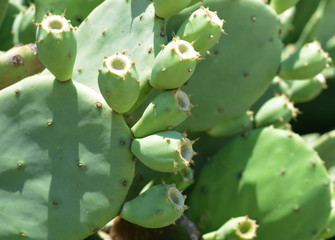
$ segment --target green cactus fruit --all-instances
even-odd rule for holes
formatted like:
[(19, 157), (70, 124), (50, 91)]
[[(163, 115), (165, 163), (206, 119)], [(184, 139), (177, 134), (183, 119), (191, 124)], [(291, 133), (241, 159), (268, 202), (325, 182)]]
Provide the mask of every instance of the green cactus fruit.
[(0, 141), (0, 206), (0, 219), (7, 224), (0, 224), (0, 239), (68, 240), (83, 239), (94, 233), (119, 213), (133, 178), (135, 166), (130, 148), (132, 136), (129, 128), (121, 115), (110, 111), (102, 96), (93, 90), (81, 84), (72, 81), (62, 82), (58, 81), (50, 74), (41, 74), (28, 78), (2, 90), (0, 94), (0, 123), (0, 130), (2, 134)]
[(152, 169), (162, 172), (175, 172), (179, 171), (184, 168), (189, 166), (192, 162), (192, 158), (195, 153), (192, 147), (193, 142), (187, 138), (182, 134), (178, 132), (172, 131), (167, 131), (148, 136), (147, 137), (134, 139), (131, 146), (131, 150), (134, 155), (144, 164)]
[(284, 125), (289, 122), (292, 118), (296, 118), (297, 114), (300, 113), (298, 109), (294, 107), (293, 103), (289, 101), (289, 99), (284, 95), (280, 95), (282, 96), (277, 96), (270, 99), (262, 105), (262, 106), (258, 111), (255, 116), (255, 124), (257, 128), (273, 125), (275, 127), (279, 127)]
[(35, 42), (36, 33), (36, 26), (33, 21), (35, 16), (35, 6), (36, 5), (32, 4), (27, 8), (26, 8), (19, 13), (16, 17), (13, 24), (12, 28), (13, 38), (13, 43), (16, 44), (23, 43), (21, 44), (26, 44), (30, 43)]
[(174, 38), (169, 44), (163, 47), (163, 48), (157, 56), (154, 61), (150, 79), (149, 82), (152, 87), (160, 89), (174, 89), (179, 87), (189, 79), (193, 73), (200, 55), (194, 49), (191, 43), (185, 41), (178, 38)]
[[(210, 54), (203, 57), (207, 60), (198, 62), (194, 73), (190, 79), (182, 86), (182, 90), (188, 93), (192, 96), (192, 103), (197, 106), (192, 111), (192, 116), (189, 118), (178, 127), (180, 130), (187, 129), (194, 132), (199, 131), (207, 131), (221, 121), (230, 119), (238, 116), (246, 112), (264, 92), (270, 84), (278, 69), (282, 44), (279, 38), (279, 30), (280, 28), (277, 17), (272, 9), (262, 1), (248, 0), (230, 1), (232, 0), (207, 0), (202, 3), (212, 11), (217, 11), (219, 18), (226, 20), (225, 29), (226, 35), (221, 38), (219, 42), (210, 50)], [(198, 3), (170, 19), (167, 26), (167, 30), (177, 32), (180, 26), (190, 15), (194, 11), (199, 8)]]
[(313, 148), (317, 151), (320, 157), (325, 163), (326, 167), (329, 168), (333, 166), (335, 166), (335, 147), (334, 149), (335, 143), (335, 130), (332, 130), (322, 135), (312, 143)]
[(191, 0), (177, 0), (179, 1), (171, 0), (154, 0), (155, 12), (156, 15), (161, 18), (167, 18), (172, 16), (176, 14), (185, 8), (190, 4)]
[(328, 66), (329, 59), (328, 54), (323, 51), (320, 45), (316, 40), (314, 42), (306, 44), (302, 47), (298, 49), (290, 56), (281, 62), (279, 72), (278, 76), (284, 79), (287, 80), (305, 79), (312, 78), (318, 74)]
[(224, 32), (222, 28), (224, 21), (219, 18), (216, 12), (213, 12), (206, 8), (202, 6), (198, 10), (194, 11), (188, 19), (186, 19), (177, 32), (177, 36), (184, 40), (189, 42), (193, 42), (193, 46), (195, 50), (202, 53), (208, 50), (217, 44), (223, 32)]
[(108, 105), (114, 110), (119, 113), (124, 113), (130, 110), (135, 103), (139, 95), (140, 91), (140, 83), (138, 80), (138, 75), (135, 67), (135, 63), (131, 61), (129, 57), (124, 53), (121, 54), (117, 52), (111, 56), (104, 59), (102, 68), (99, 69), (98, 82), (100, 90)]
[(35, 44), (29, 44), (25, 45), (18, 45), (9, 50), (3, 54), (0, 55), (0, 89), (4, 88), (11, 85), (24, 78), (41, 72), (44, 68), (43, 64), (40, 61), (37, 55), (37, 49)]
[(251, 240), (256, 238), (256, 231), (259, 226), (256, 223), (256, 221), (251, 219), (247, 216), (245, 216), (241, 217), (233, 218), (229, 220), (216, 231), (209, 233), (203, 235), (203, 239), (206, 240)]
[(36, 8), (36, 21), (42, 21), (44, 16), (49, 12), (53, 14), (58, 15), (66, 13), (67, 19), (69, 19), (74, 26), (79, 26), (89, 14), (93, 10), (100, 4), (105, 0), (72, 0), (68, 1), (60, 0), (35, 0)]
[(61, 81), (66, 81), (72, 78), (72, 72), (76, 56), (77, 48), (76, 43), (75, 32), (74, 34), (75, 29), (71, 25), (69, 21), (62, 15), (47, 15), (41, 23), (38, 24), (37, 34), (36, 38), (37, 42), (36, 41), (39, 56), (42, 62), (45, 66), (57, 79)]
[(302, 103), (310, 101), (319, 96), (322, 91), (326, 88), (327, 88), (326, 81), (325, 77), (321, 74), (319, 74), (313, 78), (300, 81), (288, 80), (282, 83), (288, 85), (285, 87), (285, 92), (294, 103)]
[(215, 125), (214, 127), (207, 131), (207, 132), (210, 136), (217, 137), (226, 137), (241, 133), (247, 131), (251, 129), (253, 125), (253, 113), (252, 111), (248, 111), (243, 114), (234, 118), (227, 120), (222, 121)]
[(144, 137), (154, 133), (166, 130), (169, 130), (183, 122), (191, 113), (190, 111), (193, 106), (190, 102), (189, 97), (186, 93), (180, 90), (170, 90), (159, 94), (147, 107), (143, 113), (141, 117), (131, 129), (135, 137), (138, 138)]
[(9, 0), (2, 0), (0, 3), (0, 27), (1, 29), (2, 22), (5, 17), (8, 6)]
[(303, 139), (296, 134), (291, 132), (268, 127), (251, 131), (248, 135), (238, 136), (222, 147), (207, 164), (203, 166), (201, 172), (189, 197), (189, 203), (191, 207), (187, 214), (199, 227), (201, 232), (209, 232), (217, 229), (232, 217), (245, 216), (255, 219), (260, 226), (257, 230), (257, 240), (313, 240), (323, 230), (330, 212), (331, 193), (328, 174), (321, 160), (312, 148), (307, 145)]
[(148, 228), (158, 228), (167, 226), (171, 224), (179, 218), (187, 207), (184, 204), (185, 196), (183, 196), (181, 192), (172, 185), (157, 185), (150, 188), (131, 201), (129, 201), (124, 204), (120, 213), (120, 217), (132, 223)]
[(298, 0), (288, 0), (282, 1), (284, 0), (271, 0), (270, 4), (273, 9), (279, 14), (284, 12), (286, 10), (292, 7), (298, 3), (300, 1)]

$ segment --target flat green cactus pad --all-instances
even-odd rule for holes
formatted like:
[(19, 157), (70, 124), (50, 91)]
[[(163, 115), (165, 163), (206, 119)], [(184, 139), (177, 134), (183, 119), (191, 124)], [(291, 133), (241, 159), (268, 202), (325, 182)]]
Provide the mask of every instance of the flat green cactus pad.
[[(278, 23), (277, 17), (271, 9), (261, 1), (251, 0), (209, 0), (200, 3), (212, 11), (217, 11), (219, 18), (225, 20), (224, 29), (226, 34), (221, 37), (218, 44), (210, 49), (211, 55), (206, 55), (202, 56), (205, 60), (198, 63), (193, 75), (182, 89), (192, 96), (191, 99), (196, 108), (192, 109), (192, 116), (182, 124), (180, 129), (188, 129), (192, 131), (202, 131), (207, 130), (212, 127), (218, 122), (236, 117), (244, 113), (262, 94), (270, 84), (272, 79), (276, 73), (280, 61), (281, 43), (278, 36), (280, 27)], [(171, 19), (167, 29), (172, 28), (173, 31), (177, 32), (179, 26), (182, 22), (184, 18), (188, 17), (191, 12), (199, 6), (199, 4), (191, 8), (183, 14)]]
[(45, 240), (67, 240), (82, 239), (92, 234), (114, 217), (118, 213), (133, 179), (134, 171), (134, 161), (129, 149), (131, 138), (130, 130), (125, 124), (122, 116), (111, 112), (107, 105), (99, 94), (83, 85), (70, 81), (63, 83), (55, 80), (49, 75), (44, 75), (28, 78), (1, 91), (0, 96), (0, 124), (0, 222), (0, 239), (20, 240), (24, 239)]
[(164, 24), (163, 20), (155, 17), (153, 4), (148, 0), (110, 0), (104, 2), (92, 12), (78, 29), (77, 36), (78, 52), (73, 74), (75, 80), (98, 90), (98, 82), (97, 84), (98, 70), (102, 64), (104, 56), (110, 56), (117, 52), (127, 52), (127, 56), (135, 62), (141, 84), (146, 86), (149, 78), (155, 56), (161, 49), (161, 45), (166, 43)]
[(331, 209), (330, 204), (331, 199), (328, 175), (325, 168), (317, 154), (297, 135), (291, 132), (272, 128), (264, 128), (250, 132), (248, 136), (239, 136), (224, 146), (202, 170), (188, 203), (191, 207), (187, 213), (196, 222), (203, 232), (213, 231), (232, 217), (247, 215), (251, 218), (256, 220), (258, 225), (257, 240), (310, 240), (315, 238), (325, 225)]

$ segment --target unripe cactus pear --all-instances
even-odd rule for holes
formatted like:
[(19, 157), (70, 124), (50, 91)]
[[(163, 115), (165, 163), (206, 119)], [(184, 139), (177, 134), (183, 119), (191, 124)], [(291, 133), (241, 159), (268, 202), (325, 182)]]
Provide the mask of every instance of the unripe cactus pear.
[(75, 28), (73, 28), (68, 20), (64, 16), (60, 15), (47, 15), (41, 23), (37, 24), (38, 26), (36, 40), (37, 38), (37, 45), (40, 59), (45, 66), (57, 79), (61, 81), (66, 81), (72, 78), (72, 72), (76, 56), (77, 49), (76, 42), (75, 33), (74, 35)]
[(123, 54), (116, 52), (115, 54), (107, 58), (103, 62), (103, 67), (99, 69), (98, 82), (100, 91), (108, 104), (112, 109), (119, 113), (124, 113), (128, 111), (135, 103), (139, 95), (140, 91), (140, 87), (138, 79), (138, 75), (135, 67), (135, 63), (131, 61), (129, 57), (124, 53)]
[(193, 142), (178, 132), (172, 131), (165, 131), (139, 139), (134, 139), (131, 146), (131, 149), (134, 155), (143, 163), (149, 167), (155, 170), (163, 172), (175, 172), (179, 171), (184, 168), (189, 166), (192, 162), (192, 158), (195, 153), (192, 147)]
[(191, 0), (177, 0), (179, 1), (171, 0), (154, 0), (155, 12), (156, 15), (161, 18), (166, 18), (172, 16), (176, 14), (185, 8), (190, 4)]
[(168, 45), (164, 46), (160, 52), (155, 59), (151, 73), (151, 77), (149, 81), (151, 86), (155, 88), (162, 89), (172, 89), (180, 87), (184, 83), (189, 79), (195, 70), (196, 64), (199, 59), (199, 53), (194, 50), (193, 46), (189, 42), (182, 40), (178, 38), (174, 38)]
[(157, 96), (148, 106), (141, 117), (131, 129), (133, 133), (136, 138), (144, 137), (159, 131), (169, 130), (183, 122), (191, 113), (190, 113), (192, 106), (189, 99), (188, 95), (184, 92), (180, 90), (169, 90), (171, 91), (166, 91)]
[(214, 127), (207, 131), (207, 132), (210, 136), (219, 137), (225, 137), (230, 136), (247, 131), (251, 129), (253, 125), (253, 112), (249, 111), (247, 111), (247, 112), (241, 115), (231, 119), (222, 121), (215, 125)]
[(181, 193), (181, 192), (172, 185), (157, 185), (150, 188), (146, 191), (134, 199), (124, 204), (120, 214), (121, 217), (128, 221), (139, 225), (144, 227), (151, 228), (157, 228), (164, 227), (171, 224), (171, 223), (179, 218), (187, 207), (184, 204), (185, 197)]
[(279, 76), (280, 77), (286, 80), (307, 79), (312, 78), (318, 74), (327, 67), (328, 62), (330, 61), (327, 53), (323, 51), (320, 45), (317, 41), (311, 42), (313, 43), (306, 44), (302, 47), (298, 49), (290, 56), (283, 61), (282, 61), (280, 65)]
[(299, 111), (294, 106), (285, 95), (281, 95), (283, 96), (277, 96), (272, 98), (265, 103), (264, 104), (258, 111), (255, 116), (255, 123), (257, 128), (261, 127), (273, 125), (275, 127), (279, 127), (290, 121), (291, 119), (296, 117)]
[(203, 235), (203, 239), (206, 240), (251, 240), (256, 238), (256, 231), (259, 226), (256, 223), (256, 221), (251, 219), (247, 216), (245, 216), (241, 217), (233, 218), (229, 220), (221, 227), (216, 231)]
[(208, 50), (216, 44), (219, 40), (223, 32), (224, 32), (222, 28), (224, 21), (218, 17), (216, 12), (211, 12), (208, 8), (203, 7), (193, 12), (190, 17), (186, 20), (184, 22), (178, 30), (177, 34), (180, 38), (189, 42), (193, 42), (194, 49), (199, 52), (202, 53)]

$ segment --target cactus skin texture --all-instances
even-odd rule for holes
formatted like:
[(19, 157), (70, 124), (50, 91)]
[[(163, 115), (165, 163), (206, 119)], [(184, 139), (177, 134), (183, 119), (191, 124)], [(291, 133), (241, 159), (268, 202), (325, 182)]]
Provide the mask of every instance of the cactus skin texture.
[(280, 70), (278, 76), (286, 80), (290, 80), (305, 79), (312, 78), (318, 74), (327, 67), (327, 63), (329, 60), (328, 54), (323, 51), (319, 43), (315, 41), (316, 42), (309, 43), (298, 49), (290, 56), (286, 59), (280, 64)]
[[(1, 91), (0, 98), (3, 103), (0, 108), (1, 114), (1, 155), (0, 180), (0, 203), (1, 209), (0, 218), (7, 223), (0, 226), (0, 239), (20, 239), (24, 236), (38, 240), (65, 240), (82, 239), (90, 235), (118, 214), (133, 178), (135, 164), (130, 150), (131, 134), (121, 115), (112, 112), (99, 94), (83, 85), (72, 81), (62, 82), (56, 81), (52, 75), (45, 74), (28, 78)], [(10, 139), (17, 139), (14, 144)]]
[(247, 216), (243, 216), (243, 217), (232, 218), (216, 231), (203, 235), (203, 239), (206, 240), (251, 240), (256, 238), (256, 231), (259, 226), (256, 223), (256, 221), (251, 219)]
[(143, 113), (141, 117), (131, 129), (135, 137), (138, 138), (144, 137), (159, 131), (169, 130), (172, 128), (177, 126), (181, 123), (190, 115), (190, 111), (193, 106), (192, 105), (187, 94), (180, 90), (170, 90), (159, 94), (147, 107)]
[(197, 61), (199, 60), (199, 53), (194, 50), (193, 46), (189, 42), (181, 40), (178, 38), (174, 38), (168, 45), (164, 46), (160, 53), (156, 57), (154, 62), (149, 82), (152, 87), (160, 89), (174, 89), (179, 87), (189, 79), (192, 75), (195, 69)]
[(119, 54), (117, 51), (115, 54), (107, 58), (103, 62), (103, 66), (99, 71), (98, 82), (100, 91), (105, 99), (108, 105), (114, 110), (119, 113), (123, 113), (129, 111), (136, 101), (140, 93), (140, 87), (138, 79), (138, 75), (135, 67), (133, 62), (125, 54)]
[(42, 62), (45, 66), (58, 80), (62, 81), (66, 81), (72, 78), (72, 71), (76, 57), (77, 49), (75, 34), (74, 35), (75, 28), (73, 28), (68, 20), (61, 15), (47, 15), (44, 19), (38, 26), (36, 40), (39, 56)]
[(161, 18), (167, 18), (172, 16), (176, 14), (185, 8), (190, 4), (191, 0), (181, 0), (177, 1), (171, 0), (154, 0), (155, 12), (156, 15)]
[[(193, 190), (189, 197), (189, 205), (193, 207), (187, 212), (190, 219), (196, 222), (202, 232), (214, 231), (233, 216), (241, 216), (246, 215), (253, 219), (257, 219), (257, 224), (261, 225), (257, 232), (257, 240), (313, 240), (325, 225), (331, 209), (330, 204), (331, 197), (329, 179), (325, 168), (317, 154), (297, 135), (291, 132), (272, 128), (263, 128), (249, 132), (249, 135), (236, 137), (217, 152), (208, 164), (203, 167)], [(317, 212), (314, 207), (318, 206)]]
[[(191, 131), (207, 131), (221, 121), (230, 119), (238, 116), (246, 112), (250, 107), (263, 93), (270, 84), (277, 71), (280, 60), (280, 56), (282, 45), (278, 33), (280, 27), (277, 18), (272, 9), (261, 1), (247, 0), (234, 1), (228, 0), (208, 0), (201, 3), (212, 11), (217, 11), (219, 18), (226, 21), (224, 26), (227, 35), (222, 36), (218, 44), (213, 47), (210, 51), (210, 55), (203, 56), (205, 60), (198, 63), (194, 73), (187, 83), (181, 89), (192, 96), (192, 102), (196, 107), (192, 111), (192, 116), (180, 125), (179, 129), (187, 129)], [(178, 32), (179, 27), (190, 15), (194, 11), (199, 8), (199, 3), (176, 16), (171, 18), (167, 26), (167, 31), (171, 31)]]
[(19, 45), (14, 47), (3, 54), (0, 55), (0, 89), (4, 88), (11, 85), (24, 78), (40, 72), (45, 68), (43, 64), (40, 61), (37, 55), (37, 49), (35, 44), (29, 44), (25, 45)]
[(224, 21), (218, 18), (217, 13), (213, 12), (208, 9), (204, 7), (199, 7), (201, 8), (192, 13), (190, 17), (186, 20), (184, 22), (178, 30), (177, 35), (182, 39), (189, 42), (193, 42), (194, 49), (199, 52), (203, 53), (211, 48), (216, 44), (217, 44), (223, 32), (222, 26)]
[(192, 162), (192, 158), (195, 153), (192, 148), (193, 142), (178, 132), (172, 131), (166, 131), (151, 135), (141, 139), (134, 139), (131, 146), (131, 149), (134, 155), (141, 160), (142, 164), (143, 163), (152, 169), (163, 172), (175, 172), (179, 171), (184, 168), (189, 166)]
[(184, 203), (185, 198), (178, 189), (176, 189), (174, 185), (157, 185), (150, 188), (146, 191), (134, 199), (125, 203), (122, 208), (120, 215), (122, 218), (130, 222), (136, 223), (141, 226), (148, 228), (158, 228), (167, 226), (179, 218), (187, 207)]

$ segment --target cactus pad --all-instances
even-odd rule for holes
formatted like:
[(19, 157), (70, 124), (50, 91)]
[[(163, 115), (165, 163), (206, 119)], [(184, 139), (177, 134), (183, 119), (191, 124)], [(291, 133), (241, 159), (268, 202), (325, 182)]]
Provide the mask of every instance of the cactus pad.
[(0, 239), (20, 240), (24, 239), (45, 240), (65, 240), (82, 239), (92, 234), (104, 225), (118, 213), (133, 179), (134, 169), (133, 157), (130, 151), (131, 134), (121, 115), (113, 113), (99, 94), (83, 85), (71, 81), (63, 82), (55, 81), (51, 75), (42, 75), (28, 78), (1, 91), (0, 120), (1, 124), (0, 155), (0, 219), (7, 224), (0, 224)]

